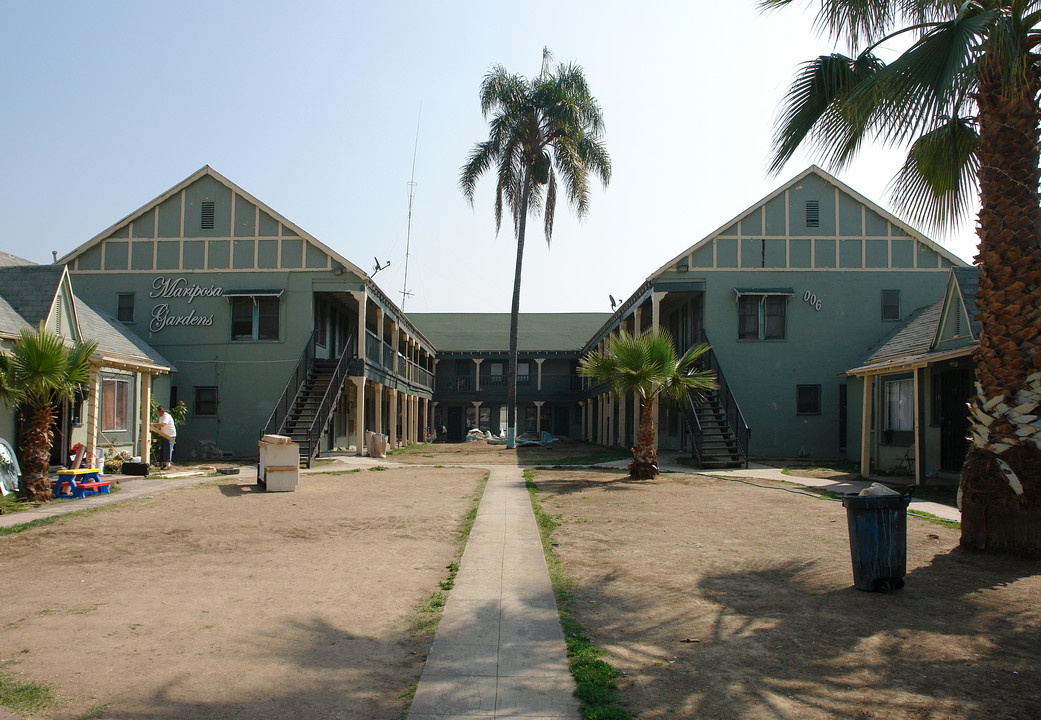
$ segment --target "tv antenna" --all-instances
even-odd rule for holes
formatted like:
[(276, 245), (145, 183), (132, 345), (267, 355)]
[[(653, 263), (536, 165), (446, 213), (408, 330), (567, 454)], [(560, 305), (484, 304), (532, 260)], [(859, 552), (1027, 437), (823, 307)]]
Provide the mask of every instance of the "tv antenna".
[(413, 202), (415, 191), (417, 184), (414, 180), (416, 160), (418, 149), (418, 142), (421, 114), (421, 106), (420, 109), (419, 118), (417, 118), (417, 127), (411, 175), (410, 180), (407, 184), (408, 188), (408, 217), (405, 260), (401, 306), (401, 310), (404, 311), (405, 307), (406, 298), (414, 294), (407, 288), (408, 265), (410, 250), (410, 240)]

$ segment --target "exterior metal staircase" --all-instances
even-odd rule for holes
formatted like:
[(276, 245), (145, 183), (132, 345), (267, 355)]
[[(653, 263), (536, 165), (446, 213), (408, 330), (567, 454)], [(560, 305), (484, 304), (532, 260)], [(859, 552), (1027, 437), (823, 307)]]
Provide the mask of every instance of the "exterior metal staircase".
[[(691, 397), (687, 395), (679, 402), (691, 441), (693, 459), (701, 468), (748, 467), (748, 444), (751, 432), (730, 389), (714, 352), (710, 349), (701, 358), (702, 369), (714, 371), (718, 388), (706, 395), (701, 405), (695, 405)], [(702, 342), (709, 343), (707, 336), (702, 332)]]
[(334, 359), (314, 359), (309, 367), (304, 380), (298, 392), (294, 403), (289, 411), (279, 434), (291, 437), (300, 447), (301, 467), (310, 467), (312, 459), (317, 455), (321, 433), (316, 437), (312, 437), (312, 426), (316, 424), (327, 393), (333, 380), (338, 361)]
[[(354, 360), (346, 350), (339, 358), (323, 359), (315, 357), (316, 336), (313, 332), (296, 367), (260, 434), (276, 434), (289, 436), (300, 445), (300, 466), (309, 468), (320, 450), (320, 441), (334, 413), (347, 376)], [(351, 345), (349, 339), (346, 348)]]

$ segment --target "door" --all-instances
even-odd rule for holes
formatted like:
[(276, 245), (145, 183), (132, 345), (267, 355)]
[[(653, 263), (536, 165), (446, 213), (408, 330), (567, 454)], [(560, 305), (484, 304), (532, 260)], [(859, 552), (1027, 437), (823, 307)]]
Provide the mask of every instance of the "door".
[(446, 409), (447, 421), (447, 438), (449, 442), (461, 442), (463, 439), (464, 426), (463, 407), (449, 407)]
[(939, 393), (941, 469), (947, 471), (959, 471), (963, 463), (968, 449), (969, 415), (966, 404), (972, 396), (973, 372), (970, 368), (956, 368), (942, 372), (938, 377)]

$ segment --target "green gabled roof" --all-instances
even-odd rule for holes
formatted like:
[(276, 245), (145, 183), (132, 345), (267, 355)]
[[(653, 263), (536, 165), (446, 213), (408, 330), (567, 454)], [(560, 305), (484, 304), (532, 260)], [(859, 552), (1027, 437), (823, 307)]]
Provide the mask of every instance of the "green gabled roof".
[[(507, 352), (509, 348), (510, 313), (409, 313), (408, 317), (439, 352)], [(520, 313), (518, 348), (522, 352), (545, 351), (579, 351), (609, 317), (611, 313)]]

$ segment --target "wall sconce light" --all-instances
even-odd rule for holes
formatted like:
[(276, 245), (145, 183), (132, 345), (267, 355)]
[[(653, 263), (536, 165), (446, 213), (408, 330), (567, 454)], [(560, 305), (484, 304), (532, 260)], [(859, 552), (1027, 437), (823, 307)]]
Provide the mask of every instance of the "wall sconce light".
[(687, 259), (683, 259), (678, 262), (676, 268), (678, 272), (685, 273), (689, 271), (689, 263)]

